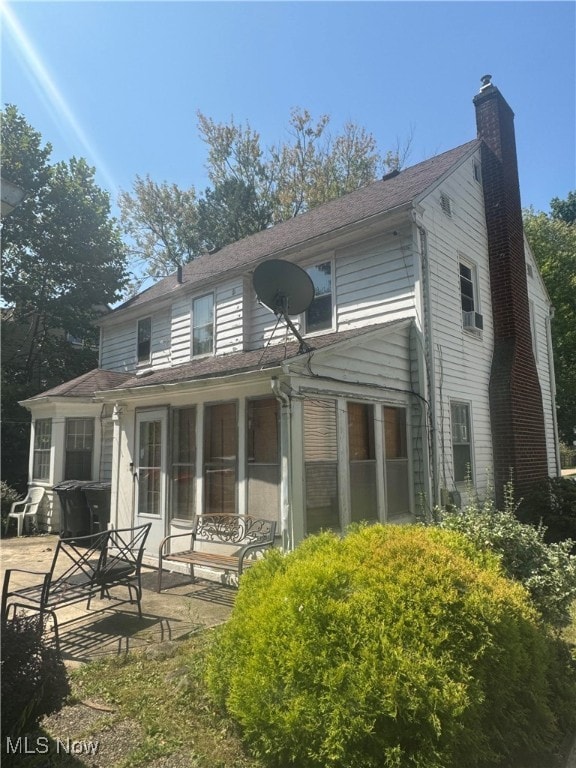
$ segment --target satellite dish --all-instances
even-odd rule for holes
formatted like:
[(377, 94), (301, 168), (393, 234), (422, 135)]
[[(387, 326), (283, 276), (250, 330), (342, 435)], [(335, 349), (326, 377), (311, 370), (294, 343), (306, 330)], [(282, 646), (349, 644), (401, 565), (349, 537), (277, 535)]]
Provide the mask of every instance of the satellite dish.
[(256, 269), (253, 276), (253, 283), (256, 294), (259, 300), (276, 314), (285, 315), (297, 315), (307, 310), (314, 297), (314, 285), (309, 275), (297, 265), (290, 262), (279, 260), (269, 260), (259, 265)]
[(290, 320), (288, 315), (297, 315), (305, 312), (313, 301), (315, 292), (313, 283), (309, 275), (298, 266), (290, 262), (274, 259), (262, 263), (255, 270), (253, 276), (253, 284), (258, 300), (278, 316), (283, 318), (300, 343), (300, 352), (310, 351), (310, 347), (306, 343)]

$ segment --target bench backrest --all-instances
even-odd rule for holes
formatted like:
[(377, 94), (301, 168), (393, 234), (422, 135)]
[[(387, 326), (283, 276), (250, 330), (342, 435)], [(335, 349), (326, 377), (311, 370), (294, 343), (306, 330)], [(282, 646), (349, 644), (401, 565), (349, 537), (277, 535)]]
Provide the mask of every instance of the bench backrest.
[(194, 516), (193, 533), (196, 540), (208, 543), (237, 545), (258, 544), (266, 544), (274, 542), (276, 522), (245, 516), (225, 514), (206, 514)]
[(79, 592), (129, 576), (139, 570), (144, 552), (145, 542), (152, 524), (148, 524), (134, 528), (106, 530), (89, 536), (59, 539), (55, 552), (50, 572), (50, 578), (46, 580), (44, 603), (47, 604), (66, 599), (67, 595)]

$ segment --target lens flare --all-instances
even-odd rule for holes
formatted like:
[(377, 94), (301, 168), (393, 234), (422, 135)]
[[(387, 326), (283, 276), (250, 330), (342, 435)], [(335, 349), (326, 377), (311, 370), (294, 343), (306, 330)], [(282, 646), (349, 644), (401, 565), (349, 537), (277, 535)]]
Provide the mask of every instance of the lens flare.
[(82, 146), (90, 164), (96, 167), (96, 174), (102, 178), (106, 187), (114, 199), (118, 193), (118, 187), (111, 173), (95, 148), (58, 87), (46, 64), (42, 60), (18, 19), (13, 11), (5, 0), (0, 0), (0, 17), (4, 28), (9, 34), (28, 74), (33, 86), (46, 106), (53, 119), (63, 132), (71, 131), (75, 138)]

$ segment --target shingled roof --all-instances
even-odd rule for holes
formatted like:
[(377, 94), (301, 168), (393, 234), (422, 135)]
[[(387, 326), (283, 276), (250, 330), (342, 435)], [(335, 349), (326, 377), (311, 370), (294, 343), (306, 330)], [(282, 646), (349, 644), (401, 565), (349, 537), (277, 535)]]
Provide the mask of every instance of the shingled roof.
[(444, 175), (479, 146), (480, 140), (474, 140), (400, 171), (397, 175), (375, 182), (279, 224), (226, 246), (216, 253), (204, 255), (183, 267), (183, 284), (179, 283), (176, 274), (167, 277), (116, 308), (111, 314), (163, 297), (190, 284), (219, 276), (228, 271), (255, 263), (264, 258), (279, 255), (286, 249), (304, 244), (312, 239), (410, 203), (424, 193)]
[(90, 371), (82, 375), (46, 391), (32, 397), (28, 400), (35, 400), (47, 398), (61, 397), (66, 398), (91, 398), (98, 390), (108, 390), (120, 385), (130, 378), (131, 374), (111, 371), (97, 368)]
[[(199, 380), (267, 369), (277, 367), (286, 360), (293, 359), (301, 354), (299, 342), (291, 341), (285, 344), (275, 344), (268, 347), (249, 351), (212, 356), (164, 369), (151, 371), (148, 375), (130, 376), (114, 389), (129, 389)], [(388, 329), (403, 324), (405, 320), (396, 320), (385, 323), (317, 336), (308, 340), (312, 352), (323, 349), (338, 343), (378, 330)]]

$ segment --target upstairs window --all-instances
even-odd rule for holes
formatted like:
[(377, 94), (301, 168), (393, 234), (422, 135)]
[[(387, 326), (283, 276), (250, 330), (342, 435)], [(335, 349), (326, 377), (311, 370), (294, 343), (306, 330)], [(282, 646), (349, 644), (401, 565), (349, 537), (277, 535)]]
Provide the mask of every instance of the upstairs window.
[(37, 419), (34, 423), (34, 444), (33, 467), (33, 480), (49, 480), (50, 474), (51, 444), (51, 433), (52, 419)]
[(196, 298), (193, 302), (192, 352), (193, 356), (207, 355), (213, 353), (214, 347), (214, 299), (212, 293)]
[(461, 262), (459, 263), (460, 282), (461, 305), (463, 312), (472, 312), (476, 310), (475, 291), (475, 276), (473, 268)]
[(138, 321), (137, 336), (137, 360), (138, 364), (150, 363), (151, 353), (151, 335), (152, 321), (151, 316)]
[(306, 331), (309, 333), (332, 328), (333, 323), (332, 270), (331, 261), (313, 266), (306, 270), (311, 278), (314, 286), (314, 298), (310, 306), (306, 312)]
[(94, 434), (94, 419), (71, 418), (66, 420), (65, 449), (65, 462), (64, 479), (83, 480), (92, 480), (92, 465)]

